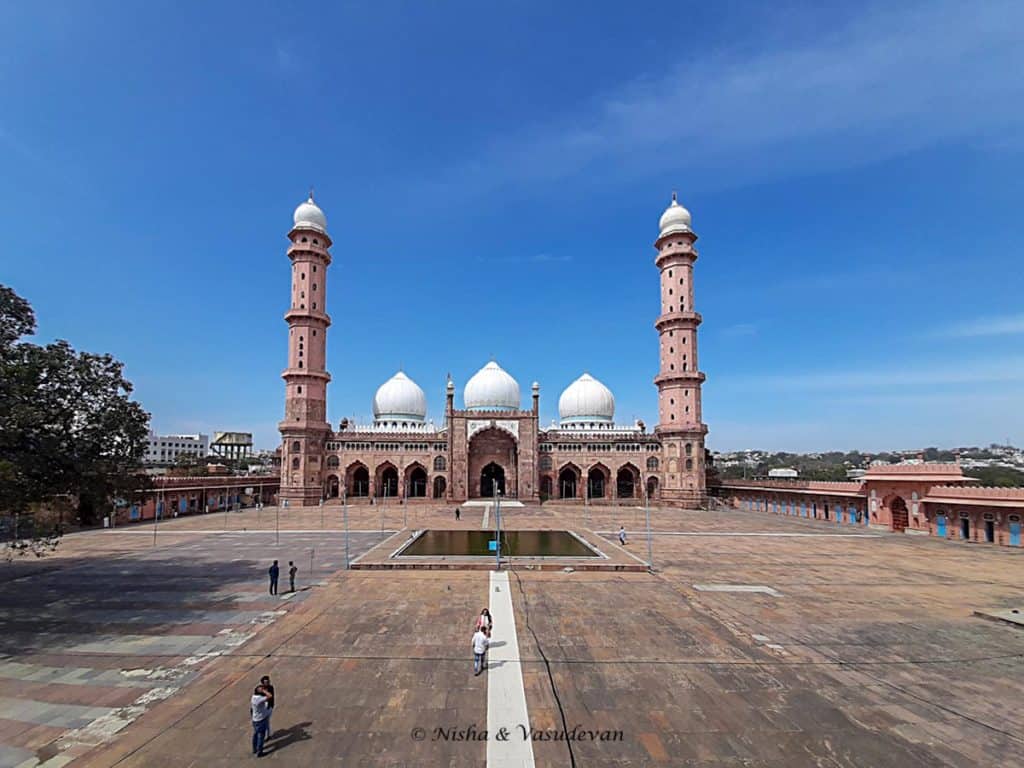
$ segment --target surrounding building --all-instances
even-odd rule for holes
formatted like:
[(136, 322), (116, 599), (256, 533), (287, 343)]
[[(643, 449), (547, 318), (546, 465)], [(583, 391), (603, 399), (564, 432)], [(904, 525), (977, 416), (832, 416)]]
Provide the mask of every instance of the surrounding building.
[(219, 458), (225, 458), (235, 460), (253, 457), (253, 433), (241, 432), (226, 432), (220, 431), (214, 433), (214, 438), (210, 445), (211, 454)]
[(172, 435), (159, 435), (151, 431), (149, 435), (146, 449), (143, 459), (144, 464), (151, 466), (166, 466), (173, 465), (180, 455), (188, 455), (203, 459), (208, 455), (210, 447), (209, 436), (204, 434)]
[(768, 477), (773, 479), (776, 478), (797, 478), (799, 474), (797, 470), (792, 468), (777, 468), (768, 470)]
[(533, 382), (529, 406), (523, 409), (519, 383), (493, 359), (466, 382), (461, 409), (456, 406), (456, 384), (448, 378), (443, 423), (438, 427), (426, 419), (427, 405), (423, 390), (403, 371), (396, 372), (375, 394), (371, 424), (354, 424), (344, 419), (336, 431), (326, 419), (327, 384), (332, 379), (326, 365), (327, 333), (332, 321), (326, 310), (327, 272), (332, 260), (326, 217), (311, 196), (295, 210), (287, 254), (291, 263), (291, 303), (284, 317), (288, 324), (288, 362), (282, 376), (285, 382), (285, 415), (281, 423), (281, 497), (296, 505), (312, 505), (324, 498), (433, 498), (456, 502), (500, 494), (529, 500), (636, 500), (645, 494), (668, 505), (695, 506), (705, 503), (705, 425), (702, 421), (701, 388), (705, 378), (698, 365), (698, 328), (702, 317), (695, 311), (694, 264), (698, 256), (690, 214), (674, 197), (660, 218), (654, 262), (660, 276), (660, 313), (654, 325), (659, 335), (658, 424), (650, 433), (642, 422), (623, 426), (614, 422), (614, 395), (599, 381), (585, 372), (561, 393), (558, 423), (543, 429), (539, 422), (540, 384)]
[(893, 531), (974, 542), (1020, 546), (1024, 513), (1024, 488), (975, 487), (973, 478), (965, 476), (960, 464), (913, 462), (896, 464), (871, 464), (859, 481), (731, 480), (723, 482), (715, 491), (729, 506), (751, 512), (769, 512), (829, 521), (839, 524), (878, 527)]

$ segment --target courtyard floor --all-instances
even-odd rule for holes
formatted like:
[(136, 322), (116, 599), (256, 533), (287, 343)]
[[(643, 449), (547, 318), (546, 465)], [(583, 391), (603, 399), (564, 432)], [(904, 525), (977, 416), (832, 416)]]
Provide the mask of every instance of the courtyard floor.
[[(0, 766), (230, 766), (249, 759), (248, 697), (261, 674), (272, 676), (278, 698), (266, 763), (293, 766), (468, 766), (486, 765), (597, 766), (1024, 766), (1024, 629), (975, 617), (972, 611), (1024, 608), (1024, 551), (882, 533), (820, 521), (736, 511), (688, 512), (652, 510), (654, 573), (513, 571), (346, 570), (343, 510), (329, 505), (322, 510), (253, 511), (173, 520), (150, 524), (66, 536), (55, 556), (0, 565), (5, 584), (0, 604)], [(643, 509), (547, 505), (503, 510), (503, 527), (568, 529), (603, 538), (602, 548), (634, 561), (647, 559)], [(482, 527), (487, 509), (466, 507), (457, 523), (450, 507), (349, 507), (350, 557), (356, 558), (420, 528)], [(488, 672), (475, 678), (469, 644), (474, 618), (487, 605), (497, 616)], [(273, 558), (299, 565), (298, 593), (267, 594), (266, 570)], [(623, 552), (614, 535), (622, 523), (630, 534)], [(522, 724), (533, 729), (538, 740), (520, 738)], [(565, 727), (575, 739), (549, 739)]]

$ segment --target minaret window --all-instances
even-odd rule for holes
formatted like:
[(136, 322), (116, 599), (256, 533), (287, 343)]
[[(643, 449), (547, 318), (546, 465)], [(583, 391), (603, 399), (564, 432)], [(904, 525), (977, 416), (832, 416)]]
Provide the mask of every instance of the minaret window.
[(297, 389), (297, 393), (300, 394), (302, 394), (302, 385), (298, 385)]
[(298, 441), (294, 441), (292, 445), (292, 451), (297, 452), (301, 451), (301, 443)]
[(671, 270), (669, 270), (668, 275), (670, 277), (674, 276), (673, 275), (673, 271)]
[(684, 454), (687, 456), (691, 456), (693, 448), (692, 443), (686, 443), (684, 447)]
[(315, 265), (313, 265), (313, 270), (312, 268), (313, 273), (316, 273), (317, 269), (317, 266)]
[(297, 457), (292, 459), (292, 469), (296, 469), (295, 470), (299, 469), (299, 458)]
[(312, 305), (312, 309), (317, 309), (317, 305), (315, 301)]
[(693, 467), (693, 460), (691, 459), (686, 459), (685, 466), (686, 470), (688, 471), (692, 471)]

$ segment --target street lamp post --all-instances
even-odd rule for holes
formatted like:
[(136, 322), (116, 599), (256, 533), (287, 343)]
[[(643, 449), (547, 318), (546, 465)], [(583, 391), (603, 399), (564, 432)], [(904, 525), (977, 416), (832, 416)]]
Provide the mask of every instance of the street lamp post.
[(645, 498), (645, 508), (647, 535), (648, 551), (648, 568), (653, 571), (652, 538), (650, 515), (649, 495), (645, 484), (644, 492)]
[(347, 485), (343, 493), (343, 513), (345, 533), (345, 569), (348, 570), (350, 566), (349, 530), (347, 504)]
[(494, 492), (495, 524), (496, 524), (496, 569), (500, 571), (501, 551), (501, 546), (500, 537), (501, 533), (500, 516), (500, 491), (495, 483)]

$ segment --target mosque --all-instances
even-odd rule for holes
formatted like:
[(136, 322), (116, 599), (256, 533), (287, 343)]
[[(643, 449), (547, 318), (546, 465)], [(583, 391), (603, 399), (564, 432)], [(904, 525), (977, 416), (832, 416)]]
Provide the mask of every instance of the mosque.
[(327, 333), (332, 321), (326, 311), (327, 280), (331, 257), (326, 216), (311, 196), (295, 209), (287, 254), (291, 264), (291, 304), (284, 317), (288, 325), (288, 364), (282, 374), (286, 388), (285, 416), (279, 425), (282, 438), (280, 498), (295, 506), (316, 505), (323, 499), (432, 499), (455, 503), (497, 495), (526, 501), (569, 500), (639, 500), (645, 496), (662, 504), (691, 507), (705, 503), (705, 425), (701, 419), (701, 388), (705, 377), (698, 368), (697, 335), (702, 316), (694, 310), (693, 268), (698, 255), (689, 211), (674, 196), (660, 219), (653, 260), (660, 280), (660, 313), (654, 324), (658, 335), (660, 370), (654, 381), (658, 394), (658, 425), (649, 431), (644, 423), (615, 424), (615, 397), (606, 386), (585, 371), (559, 395), (559, 422), (543, 428), (539, 422), (540, 385), (533, 381), (529, 405), (524, 408), (519, 382), (492, 359), (465, 383), (459, 408), (455, 381), (447, 380), (443, 426), (428, 421), (425, 392), (402, 370), (380, 385), (373, 400), (373, 424), (355, 424), (344, 418), (335, 429), (326, 419), (327, 384), (332, 379), (326, 367)]

